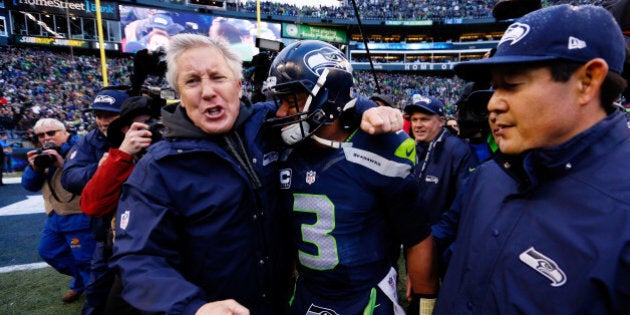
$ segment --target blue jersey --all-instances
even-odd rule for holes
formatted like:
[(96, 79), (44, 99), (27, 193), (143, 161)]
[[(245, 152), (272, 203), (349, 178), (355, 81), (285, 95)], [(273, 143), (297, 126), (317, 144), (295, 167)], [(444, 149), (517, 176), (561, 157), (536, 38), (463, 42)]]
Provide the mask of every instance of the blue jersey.
[(299, 264), (298, 270), (301, 280), (316, 294), (329, 297), (339, 296), (368, 290), (376, 285), (387, 273), (395, 263), (400, 251), (400, 243), (411, 246), (420, 242), (430, 233), (426, 212), (416, 206), (419, 199), (419, 184), (412, 172), (415, 162), (415, 142), (402, 133), (371, 136), (358, 130), (340, 149), (316, 149), (304, 146), (295, 148), (288, 157), (280, 172), (281, 188), (287, 192), (292, 211), (292, 226)]

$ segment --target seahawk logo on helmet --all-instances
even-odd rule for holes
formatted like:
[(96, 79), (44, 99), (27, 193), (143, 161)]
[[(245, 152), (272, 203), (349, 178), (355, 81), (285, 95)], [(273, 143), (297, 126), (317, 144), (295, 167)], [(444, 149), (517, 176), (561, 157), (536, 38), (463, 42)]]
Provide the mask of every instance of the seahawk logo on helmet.
[[(279, 107), (283, 102), (294, 109), (294, 114), (267, 119), (270, 126), (281, 129), (281, 137), (286, 144), (293, 145), (311, 137), (316, 141), (329, 146), (337, 147), (339, 143), (320, 138), (315, 135), (322, 126), (331, 124), (343, 114), (352, 115), (355, 101), (351, 92), (354, 82), (351, 65), (341, 51), (330, 44), (319, 40), (305, 40), (290, 44), (278, 53), (271, 65), (268, 77), (264, 85), (263, 90), (267, 95), (273, 97)], [(347, 119), (342, 128), (352, 128), (353, 121)], [(306, 99), (298, 101), (298, 95)]]
[(338, 50), (331, 47), (323, 47), (313, 51), (308, 52), (304, 57), (304, 62), (308, 67), (311, 72), (320, 77), (325, 68), (335, 68), (343, 70), (352, 73), (352, 68), (350, 64), (342, 53)]

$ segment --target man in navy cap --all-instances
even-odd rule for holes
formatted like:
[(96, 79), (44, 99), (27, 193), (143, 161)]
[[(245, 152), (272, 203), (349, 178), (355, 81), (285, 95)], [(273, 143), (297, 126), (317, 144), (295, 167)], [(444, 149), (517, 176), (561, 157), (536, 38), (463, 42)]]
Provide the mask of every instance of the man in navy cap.
[[(129, 97), (126, 91), (126, 87), (109, 87), (101, 90), (96, 96), (92, 104), (88, 110), (94, 113), (97, 128), (91, 131), (74, 146), (68, 154), (61, 177), (61, 185), (70, 192), (80, 195), (84, 187), (94, 174), (103, 155), (108, 151), (110, 146), (106, 136), (109, 125), (119, 117), (122, 103)], [(83, 314), (103, 314), (106, 300), (114, 278), (114, 273), (107, 265), (105, 245), (107, 227), (110, 223), (103, 217), (91, 217), (91, 224), (92, 231), (97, 242), (92, 262), (90, 281), (85, 289), (86, 299)]]
[[(122, 103), (120, 117), (112, 122), (109, 126), (107, 136), (110, 147), (108, 152), (104, 154), (95, 173), (84, 187), (79, 204), (81, 211), (89, 216), (100, 218), (106, 223), (111, 222), (116, 210), (122, 190), (122, 186), (129, 176), (134, 168), (136, 163), (153, 141), (159, 139), (159, 135), (153, 135), (148, 124), (152, 119), (156, 119), (158, 108), (148, 96), (131, 96)], [(139, 312), (121, 298), (122, 284), (117, 273), (105, 307), (105, 314), (134, 314)], [(112, 228), (114, 221), (111, 226), (105, 223), (102, 227), (107, 237), (104, 248), (106, 253), (112, 253), (113, 240), (114, 234)], [(158, 129), (152, 131), (157, 133)], [(111, 257), (105, 256), (107, 260)]]
[[(429, 210), (429, 221), (432, 226), (438, 222), (443, 212), (448, 209), (455, 198), (456, 194), (461, 188), (465, 179), (475, 168), (478, 164), (478, 159), (469, 144), (450, 132), (445, 126), (445, 113), (444, 104), (438, 98), (414, 94), (411, 103), (404, 108), (404, 118), (411, 122), (410, 136), (416, 140), (417, 146), (417, 165), (415, 173), (423, 187), (423, 198)], [(439, 257), (444, 250), (437, 241), (440, 274), (443, 274), (446, 267), (446, 258)]]
[(630, 133), (623, 114), (615, 102), (627, 84), (621, 76), (625, 55), (625, 42), (621, 31), (611, 14), (602, 7), (558, 5), (529, 13), (510, 25), (498, 45), (496, 54), (491, 58), (461, 63), (455, 66), (456, 73), (464, 79), (489, 80), (495, 90), (488, 104), (490, 127), (500, 151), (489, 161), (481, 165), (469, 178), (468, 184), (456, 203), (461, 205), (461, 218), (453, 255), (436, 305), (435, 314), (628, 314), (630, 306), (630, 187), (626, 170), (630, 169)]

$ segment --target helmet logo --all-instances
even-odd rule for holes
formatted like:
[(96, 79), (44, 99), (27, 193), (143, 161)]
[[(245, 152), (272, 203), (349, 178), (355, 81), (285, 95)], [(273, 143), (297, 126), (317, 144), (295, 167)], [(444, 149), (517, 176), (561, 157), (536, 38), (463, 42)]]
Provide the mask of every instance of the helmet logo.
[(352, 72), (352, 68), (350, 64), (345, 57), (340, 51), (335, 49), (331, 47), (324, 47), (319, 49), (308, 52), (304, 57), (304, 61), (310, 71), (316, 75), (320, 76), (325, 68), (335, 68), (343, 70), (348, 72)]

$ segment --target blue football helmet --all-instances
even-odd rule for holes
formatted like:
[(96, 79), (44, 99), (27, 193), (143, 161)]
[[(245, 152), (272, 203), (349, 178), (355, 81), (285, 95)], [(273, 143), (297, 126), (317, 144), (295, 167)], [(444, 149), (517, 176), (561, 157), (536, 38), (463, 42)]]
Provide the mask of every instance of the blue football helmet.
[[(354, 110), (355, 99), (353, 95), (354, 79), (352, 75), (352, 67), (342, 52), (333, 46), (325, 42), (316, 40), (303, 40), (289, 45), (282, 50), (273, 61), (270, 68), (269, 75), (263, 87), (263, 91), (277, 102), (283, 100), (291, 102), (296, 109), (296, 114), (285, 117), (274, 118), (267, 121), (274, 127), (282, 128), (281, 132), (283, 141), (290, 145), (296, 144), (307, 138), (312, 137), (320, 143), (328, 141), (319, 138), (313, 134), (323, 125), (330, 124), (336, 119), (343, 116), (354, 116), (350, 112)], [(308, 95), (305, 104), (299, 104), (297, 97), (300, 93)], [(342, 123), (342, 128), (352, 128), (346, 123)]]

